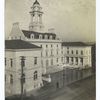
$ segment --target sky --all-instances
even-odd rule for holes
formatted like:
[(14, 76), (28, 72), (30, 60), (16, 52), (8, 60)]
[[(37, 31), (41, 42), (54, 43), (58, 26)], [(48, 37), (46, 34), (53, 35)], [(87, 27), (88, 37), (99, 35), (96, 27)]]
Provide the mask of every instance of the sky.
[[(95, 26), (96, 20), (95, 21), (96, 14), (95, 16), (96, 10), (95, 0), (37, 0), (39, 1), (43, 11), (44, 12), (43, 17), (43, 23), (45, 27), (44, 29), (46, 33), (49, 30), (47, 29), (54, 28), (55, 30), (55, 32), (59, 38), (61, 38), (65, 41), (79, 41), (94, 42), (96, 37), (96, 30)], [(6, 38), (8, 37), (10, 33), (12, 28), (12, 24), (15, 22), (19, 22), (20, 26), (20, 29), (24, 29), (28, 30), (29, 25), (30, 21), (30, 15), (29, 13), (31, 10), (30, 6), (31, 7), (35, 0), (6, 0), (5, 5), (5, 34)]]

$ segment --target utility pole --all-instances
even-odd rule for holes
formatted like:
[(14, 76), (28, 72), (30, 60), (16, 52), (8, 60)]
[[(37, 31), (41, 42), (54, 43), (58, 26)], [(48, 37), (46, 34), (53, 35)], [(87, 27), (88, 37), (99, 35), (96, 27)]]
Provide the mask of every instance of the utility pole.
[(25, 57), (23, 56), (21, 56), (21, 100), (23, 100), (23, 86), (25, 79), (25, 77), (23, 72), (23, 68), (25, 65)]
[(65, 67), (63, 67), (63, 88), (65, 84)]

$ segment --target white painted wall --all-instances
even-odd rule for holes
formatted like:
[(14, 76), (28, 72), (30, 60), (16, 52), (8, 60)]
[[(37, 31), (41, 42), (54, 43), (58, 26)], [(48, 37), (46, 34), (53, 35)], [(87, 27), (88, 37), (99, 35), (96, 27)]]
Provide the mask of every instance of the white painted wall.
[[(92, 66), (91, 61), (91, 46), (63, 46), (63, 52), (64, 52), (63, 56), (65, 56), (64, 59), (65, 57), (64, 61), (66, 62), (66, 57), (74, 57), (83, 58), (83, 66), (89, 65), (87, 66), (91, 67)], [(67, 51), (68, 49), (66, 48), (69, 48), (69, 55)], [(76, 54), (76, 49), (78, 52), (78, 54)], [(82, 56), (81, 51), (83, 51), (83, 55)], [(73, 53), (72, 55), (72, 51), (73, 49)]]
[[(26, 79), (26, 81), (24, 85), (24, 90), (27, 92), (37, 88), (41, 87), (42, 83), (42, 74), (41, 69), (42, 71), (41, 66), (41, 59), (40, 54), (41, 56), (41, 50), (39, 49), (35, 49), (31, 50), (26, 50), (28, 51), (23, 50), (21, 51), (19, 50), (15, 52), (10, 51), (6, 51), (5, 58), (6, 56), (7, 61), (6, 70), (5, 68), (6, 72), (6, 92), (10, 93), (11, 94), (20, 94), (21, 88), (20, 80), (21, 74), (21, 62), (20, 58), (21, 60), (20, 56), (25, 56), (25, 64), (24, 71)], [(35, 71), (39, 72), (38, 73), (38, 79), (34, 81), (33, 76)], [(9, 82), (10, 74), (12, 74), (14, 78), (13, 77), (13, 82), (15, 83), (11, 84)], [(12, 58), (14, 62), (12, 67), (10, 66), (9, 61), (10, 58)], [(34, 65), (34, 57), (37, 57), (37, 65)]]

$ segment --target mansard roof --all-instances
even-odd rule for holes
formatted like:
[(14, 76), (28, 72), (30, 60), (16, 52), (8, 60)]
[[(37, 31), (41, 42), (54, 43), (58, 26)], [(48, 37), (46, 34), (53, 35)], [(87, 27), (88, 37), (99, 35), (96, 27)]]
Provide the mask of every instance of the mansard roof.
[(90, 45), (83, 42), (64, 42), (63, 41), (62, 46), (88, 46)]
[(21, 40), (6, 40), (5, 43), (5, 49), (29, 49), (38, 48), (42, 48), (38, 46), (25, 41)]
[(37, 38), (39, 37), (39, 35), (45, 36), (45, 35), (49, 36), (53, 35), (51, 36), (56, 37), (56, 34), (52, 33), (41, 33), (33, 31), (26, 30), (22, 30), (22, 31), (27, 38), (30, 38), (30, 35), (33, 34), (34, 34), (34, 37)]

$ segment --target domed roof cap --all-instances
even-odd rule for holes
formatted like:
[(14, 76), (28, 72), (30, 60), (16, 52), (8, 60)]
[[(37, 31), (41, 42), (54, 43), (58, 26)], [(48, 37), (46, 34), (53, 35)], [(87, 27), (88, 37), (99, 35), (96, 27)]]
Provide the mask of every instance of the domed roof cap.
[(37, 4), (40, 5), (38, 1), (36, 0), (35, 1), (33, 5)]

